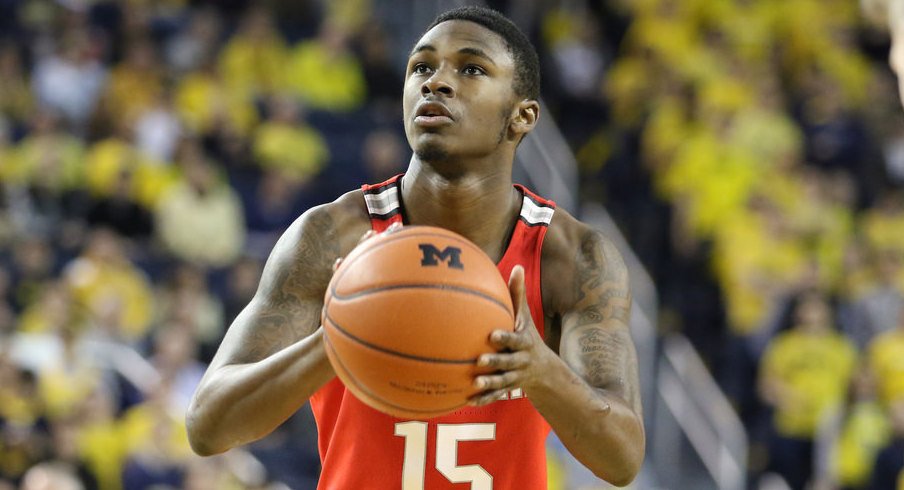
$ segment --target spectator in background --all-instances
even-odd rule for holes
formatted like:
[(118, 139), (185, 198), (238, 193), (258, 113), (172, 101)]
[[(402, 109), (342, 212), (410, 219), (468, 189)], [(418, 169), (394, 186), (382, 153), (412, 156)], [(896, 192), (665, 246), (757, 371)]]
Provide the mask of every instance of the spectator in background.
[(607, 65), (611, 56), (599, 28), (598, 20), (585, 11), (560, 7), (546, 14), (542, 21), (542, 28), (545, 48), (549, 53), (550, 59), (543, 76), (550, 81), (546, 91), (552, 104), (557, 104), (556, 110), (571, 115), (558, 122), (562, 125), (563, 134), (576, 148), (583, 144), (600, 123), (600, 115), (604, 113), (602, 85)]
[(56, 252), (45, 239), (40, 236), (20, 236), (13, 246), (11, 274), (14, 286), (12, 293), (13, 305), (16, 311), (20, 311), (31, 304), (41, 296), (45, 287), (55, 279), (57, 260)]
[(761, 362), (758, 384), (761, 397), (774, 411), (772, 435), (769, 445), (769, 469), (781, 475), (793, 489), (803, 489), (813, 474), (813, 440), (819, 426), (827, 415), (840, 408), (854, 371), (857, 353), (854, 346), (835, 330), (833, 309), (824, 296), (816, 292), (808, 292), (801, 295), (794, 310), (794, 323), (791, 330), (778, 334), (768, 345)]
[(110, 195), (98, 196), (94, 198), (87, 211), (85, 218), (88, 225), (94, 228), (101, 227), (110, 229), (129, 241), (133, 248), (146, 240), (153, 234), (153, 216), (147, 208), (136, 201), (133, 196), (135, 169), (127, 168), (121, 168), (119, 172)]
[(120, 181), (123, 172), (133, 173), (131, 192), (132, 198), (138, 203), (150, 209), (155, 206), (163, 194), (178, 178), (178, 169), (167, 162), (160, 162), (141, 152), (134, 145), (134, 132), (131, 121), (119, 117), (112, 133), (106, 137), (94, 143), (89, 150), (84, 162), (85, 170), (85, 187), (94, 198), (112, 195)]
[(317, 38), (301, 42), (293, 48), (288, 60), (286, 76), (289, 89), (303, 101), (306, 107), (333, 112), (348, 112), (357, 109), (364, 103), (367, 89), (362, 66), (348, 45), (348, 33), (338, 24), (327, 21), (322, 24)]
[(84, 27), (75, 27), (60, 37), (55, 53), (38, 60), (32, 75), (32, 84), (38, 103), (43, 106), (61, 113), (77, 132), (85, 127), (95, 108), (107, 81), (107, 71), (100, 61), (100, 49)]
[(17, 332), (28, 334), (52, 334), (68, 324), (79, 324), (79, 316), (75, 310), (72, 297), (65, 283), (59, 280), (50, 279), (41, 290), (26, 307), (19, 317)]
[(868, 490), (884, 490), (904, 488), (904, 399), (899, 399), (889, 406), (889, 414), (893, 435), (890, 441), (878, 454), (875, 465), (872, 471), (872, 476)]
[(231, 37), (220, 53), (219, 58), (219, 70), (230, 93), (230, 98), (250, 97), (256, 99), (280, 92), (285, 85), (284, 72), (287, 53), (287, 48), (281, 34), (276, 30), (271, 13), (267, 8), (253, 4), (242, 16), (238, 32)]
[(33, 465), (39, 462), (43, 455), (47, 435), (44, 420), (44, 408), (41, 402), (34, 373), (14, 364), (8, 354), (8, 348), (0, 348), (0, 456), (0, 479), (17, 480)]
[(127, 442), (127, 456), (122, 469), (122, 490), (149, 490), (156, 485), (180, 488), (182, 484), (185, 466), (192, 457), (184, 425), (184, 413), (172, 410), (170, 403), (172, 386), (164, 381), (152, 391), (144, 402), (129, 409), (122, 415), (122, 436)]
[(161, 377), (161, 382), (168, 388), (166, 392), (165, 409), (168, 413), (179, 414), (185, 414), (192, 396), (200, 381), (206, 367), (197, 360), (198, 350), (198, 341), (190, 324), (183, 324), (172, 322), (157, 330), (153, 336), (153, 347), (150, 360)]
[(85, 153), (84, 142), (63, 129), (58, 114), (43, 109), (32, 116), (29, 135), (21, 140), (10, 159), (4, 162), (5, 180), (10, 184), (9, 193), (12, 215), (21, 233), (51, 236), (59, 232), (60, 222), (72, 218), (81, 210), (77, 205), (78, 197), (77, 192), (81, 187), (84, 179), (83, 160)]
[(176, 110), (187, 131), (198, 136), (206, 136), (228, 128), (238, 141), (252, 131), (258, 121), (258, 115), (254, 103), (253, 95), (245, 91), (231, 89), (229, 81), (224, 75), (213, 57), (201, 62), (200, 67), (180, 78), (177, 84), (175, 96)]
[(904, 311), (904, 270), (901, 263), (903, 253), (896, 250), (874, 250), (872, 257), (877, 276), (871, 287), (851, 305), (850, 314), (845, 326), (845, 331), (861, 350), (866, 349), (876, 336), (892, 330), (899, 324), (898, 319)]
[(152, 317), (153, 299), (151, 287), (148, 277), (132, 263), (125, 253), (120, 237), (108, 229), (100, 228), (92, 230), (81, 254), (66, 265), (63, 274), (79, 308), (93, 318), (97, 335), (128, 344), (134, 344), (144, 337), (150, 325)]
[[(184, 263), (173, 266), (170, 280), (163, 284), (157, 295), (156, 308), (159, 314), (156, 324), (162, 329), (175, 328), (186, 330), (193, 338), (188, 342), (199, 344), (205, 360), (210, 360), (224, 332), (223, 305), (219, 298), (210, 292), (204, 271), (199, 267)], [(194, 358), (198, 356), (197, 345), (191, 352)]]
[(111, 386), (101, 383), (78, 405), (77, 414), (72, 420), (75, 442), (78, 453), (77, 460), (82, 461), (85, 467), (97, 484), (97, 490), (122, 490), (122, 473), (129, 446), (137, 441), (130, 439), (130, 434), (124, 432), (122, 423), (118, 417), (118, 399)]
[(904, 233), (900, 233), (904, 226), (904, 190), (893, 188), (885, 192), (878, 199), (874, 206), (864, 211), (861, 221), (862, 233), (866, 238), (870, 247), (880, 251), (885, 250), (895, 251), (904, 254)]
[(849, 402), (843, 413), (838, 414), (841, 418), (838, 436), (829, 462), (831, 478), (844, 489), (862, 489), (869, 482), (878, 452), (885, 446), (891, 434), (885, 408), (877, 401), (875, 381), (867, 365), (861, 365), (856, 372), (849, 391)]
[(99, 360), (91, 357), (84, 343), (84, 331), (73, 321), (68, 319), (49, 333), (53, 343), (46, 347), (48, 358), (46, 363), (38, 371), (38, 385), (48, 418), (53, 421), (73, 416), (83, 400), (87, 399), (101, 384), (107, 374), (99, 363)]
[(239, 256), (244, 246), (246, 232), (240, 199), (236, 193), (220, 175), (216, 168), (198, 151), (190, 151), (180, 163), (184, 173), (184, 179), (171, 187), (156, 209), (155, 220), (157, 235), (166, 250), (177, 258), (204, 267), (226, 267)]
[(867, 351), (869, 366), (876, 380), (880, 402), (885, 406), (889, 406), (898, 400), (904, 400), (904, 310), (899, 309), (896, 318), (896, 328), (877, 334), (872, 340)]
[(85, 490), (98, 490), (99, 486), (97, 479), (88, 467), (79, 447), (79, 428), (78, 423), (79, 415), (72, 416), (55, 420), (51, 423), (52, 460), (62, 462), (74, 468), (79, 480), (83, 483)]
[(256, 292), (262, 271), (262, 260), (250, 257), (242, 257), (235, 262), (229, 272), (228, 279), (225, 283), (225, 291), (221, 292), (224, 303), (224, 316), (225, 324), (231, 324), (244, 307)]
[(11, 276), (9, 270), (6, 265), (0, 262), (0, 339), (12, 333), (16, 325), (17, 318), (12, 305), (12, 287)]
[(77, 476), (75, 470), (67, 464), (59, 462), (52, 462), (48, 463), (42, 463), (33, 467), (25, 474), (20, 490), (85, 490), (85, 488)]
[(245, 212), (248, 228), (248, 237), (245, 249), (247, 253), (253, 256), (265, 256), (285, 229), (303, 212), (307, 209), (306, 203), (312, 200), (308, 195), (315, 194), (314, 189), (316, 182), (309, 180), (313, 177), (306, 177), (301, 181), (294, 175), (278, 168), (267, 168), (260, 174), (250, 196), (245, 199)]
[(368, 103), (374, 108), (373, 115), (388, 123), (395, 123), (401, 116), (398, 100), (401, 96), (400, 88), (403, 83), (402, 70), (397, 69), (392, 59), (393, 53), (391, 46), (392, 41), (387, 33), (379, 23), (368, 23), (361, 28), (356, 40), (356, 47), (355, 51), (361, 61), (361, 66), (367, 92)]
[(289, 96), (281, 95), (271, 97), (268, 104), (269, 116), (268, 120), (259, 126), (254, 135), (253, 151), (259, 165), (264, 168), (279, 170), (283, 178), (289, 179), (298, 184), (302, 184), (310, 180), (326, 166), (330, 158), (330, 154), (322, 135), (306, 123), (298, 103)]
[(214, 58), (219, 44), (222, 32), (222, 20), (218, 11), (211, 6), (205, 6), (193, 11), (188, 12), (188, 24), (169, 39), (165, 47), (165, 57), (168, 66), (172, 68), (179, 77), (198, 69), (207, 61)]
[(183, 128), (174, 105), (172, 87), (166, 86), (153, 95), (147, 106), (139, 112), (135, 120), (134, 128), (136, 148), (142, 153), (149, 156), (152, 160), (160, 162), (171, 162), (183, 132)]
[(11, 41), (0, 42), (0, 113), (11, 119), (14, 126), (20, 124), (28, 119), (33, 109), (35, 101), (30, 89), (25, 68), (18, 45)]
[(155, 44), (150, 38), (129, 33), (134, 37), (129, 38), (126, 45), (124, 59), (111, 70), (109, 80), (102, 101), (102, 117), (108, 118), (115, 128), (126, 122), (130, 125), (159, 99), (164, 88), (164, 71), (159, 61)]

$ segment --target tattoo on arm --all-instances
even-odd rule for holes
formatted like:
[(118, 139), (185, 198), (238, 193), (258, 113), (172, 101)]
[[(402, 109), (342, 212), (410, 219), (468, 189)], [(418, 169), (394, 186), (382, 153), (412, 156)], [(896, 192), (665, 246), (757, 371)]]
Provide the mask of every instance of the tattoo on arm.
[(324, 292), (332, 274), (332, 264), (339, 255), (339, 242), (332, 217), (324, 210), (303, 218), (303, 230), (299, 239), (297, 233), (288, 233), (278, 242), (265, 267), (259, 290), (251, 305), (236, 321), (243, 331), (241, 353), (233, 362), (239, 363), (252, 362), (262, 359), (282, 349), (313, 332), (319, 324)]
[(636, 354), (629, 330), (631, 299), (628, 281), (628, 272), (623, 260), (614, 245), (597, 233), (590, 231), (583, 238), (575, 262), (577, 268), (574, 285), (576, 302), (572, 310), (569, 328), (576, 344), (572, 346), (572, 357), (579, 368), (578, 373), (592, 386), (610, 391), (624, 398), (634, 409), (639, 411), (640, 405)]

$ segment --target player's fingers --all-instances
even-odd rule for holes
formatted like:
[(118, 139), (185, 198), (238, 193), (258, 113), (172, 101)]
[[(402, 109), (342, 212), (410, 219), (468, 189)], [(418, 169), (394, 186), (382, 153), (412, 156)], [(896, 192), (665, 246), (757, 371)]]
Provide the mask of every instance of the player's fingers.
[(512, 389), (520, 378), (520, 374), (516, 371), (508, 371), (499, 374), (483, 375), (476, 377), (474, 381), (474, 387), (481, 390), (493, 390)]
[(514, 309), (515, 319), (515, 326), (516, 330), (523, 329), (527, 321), (530, 320), (530, 312), (527, 304), (524, 269), (521, 265), (516, 265), (512, 270), (509, 280), (508, 285)]
[(514, 351), (525, 349), (530, 346), (532, 340), (528, 331), (522, 329), (514, 332), (502, 330), (496, 330), (491, 333), (490, 338), (491, 343), (500, 350), (507, 349)]
[(521, 351), (512, 353), (484, 354), (479, 357), (477, 363), (481, 367), (488, 367), (506, 371), (520, 369), (526, 366), (530, 360), (530, 355), (524, 351)]

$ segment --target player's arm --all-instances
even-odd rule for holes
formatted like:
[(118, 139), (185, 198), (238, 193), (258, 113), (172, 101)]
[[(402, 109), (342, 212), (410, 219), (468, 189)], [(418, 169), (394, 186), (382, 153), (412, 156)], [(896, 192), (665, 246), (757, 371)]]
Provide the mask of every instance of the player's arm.
[(515, 333), (493, 332), (497, 346), (512, 352), (484, 356), (489, 365), (499, 368), (500, 374), (478, 377), (478, 387), (490, 390), (476, 404), (488, 403), (504, 391), (520, 386), (572, 454), (599, 477), (616, 485), (625, 486), (635, 478), (643, 462), (645, 439), (642, 418), (636, 355), (628, 327), (631, 303), (627, 270), (622, 258), (611, 242), (582, 225), (578, 225), (579, 233), (562, 241), (573, 256), (563, 260), (544, 262), (544, 267), (550, 267), (549, 280), (544, 279), (543, 293), (555, 297), (549, 302), (562, 304), (557, 308), (561, 331), (558, 357), (540, 338), (527, 310), (523, 282), (523, 272), (518, 267), (510, 282), (514, 299), (518, 304), (517, 329)]
[(216, 454), (267, 435), (302, 406), (315, 391), (335, 376), (324, 352), (319, 326), (324, 293), (332, 274), (332, 265), (341, 251), (335, 204), (314, 208), (303, 215), (286, 231), (275, 246), (265, 266), (256, 295), (233, 322), (195, 393), (186, 416), (189, 439), (194, 450), (201, 455)]

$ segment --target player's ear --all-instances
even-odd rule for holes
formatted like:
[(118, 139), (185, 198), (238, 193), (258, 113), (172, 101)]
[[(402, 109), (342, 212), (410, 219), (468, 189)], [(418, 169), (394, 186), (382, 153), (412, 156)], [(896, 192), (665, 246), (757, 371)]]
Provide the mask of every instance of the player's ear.
[(522, 136), (530, 132), (536, 126), (539, 116), (540, 107), (537, 101), (532, 99), (524, 99), (517, 103), (513, 109), (514, 113), (510, 125), (510, 130), (515, 140), (520, 140)]

